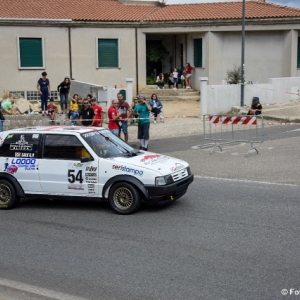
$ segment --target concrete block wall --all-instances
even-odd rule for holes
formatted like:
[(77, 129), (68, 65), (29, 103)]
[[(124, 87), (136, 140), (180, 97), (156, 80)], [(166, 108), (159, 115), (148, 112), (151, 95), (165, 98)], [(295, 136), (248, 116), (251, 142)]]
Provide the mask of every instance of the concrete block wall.
[(102, 87), (101, 86), (85, 82), (73, 80), (71, 81), (70, 92), (70, 97), (73, 97), (74, 94), (78, 94), (80, 96), (84, 98), (86, 95), (91, 94), (94, 96), (92, 97), (97, 97), (97, 90)]
[[(244, 104), (250, 106), (252, 102), (252, 98), (255, 96), (259, 98), (262, 105), (269, 104), (282, 103), (292, 101), (300, 101), (300, 96), (299, 92), (300, 88), (300, 77), (288, 77), (284, 78), (270, 78), (268, 83), (262, 84), (249, 84), (244, 87)], [(230, 112), (233, 106), (240, 106), (241, 100), (241, 85), (207, 85), (208, 78), (204, 77), (200, 77), (201, 93), (201, 114), (221, 114)]]

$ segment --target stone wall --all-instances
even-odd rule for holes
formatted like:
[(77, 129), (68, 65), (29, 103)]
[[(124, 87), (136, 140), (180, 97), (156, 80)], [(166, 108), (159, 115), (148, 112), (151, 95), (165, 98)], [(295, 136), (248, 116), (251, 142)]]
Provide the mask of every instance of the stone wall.
[(4, 128), (4, 130), (7, 130), (16, 128), (33, 127), (39, 126), (60, 125), (71, 125), (71, 123), (68, 119), (66, 115), (56, 115), (54, 123), (49, 120), (51, 119), (47, 116), (43, 116), (40, 114), (34, 114), (30, 115), (5, 115)]

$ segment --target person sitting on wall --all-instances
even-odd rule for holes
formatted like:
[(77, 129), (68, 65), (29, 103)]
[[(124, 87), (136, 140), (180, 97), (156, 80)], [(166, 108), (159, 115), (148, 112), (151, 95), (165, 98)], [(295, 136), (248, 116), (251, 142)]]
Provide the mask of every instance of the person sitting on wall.
[(257, 97), (253, 97), (252, 99), (252, 103), (251, 107), (248, 112), (247, 115), (260, 115), (262, 112), (262, 106), (259, 101), (259, 98)]
[(164, 89), (164, 75), (161, 73), (159, 73), (159, 75), (157, 77), (156, 83), (158, 87), (158, 89), (162, 89), (160, 88)]

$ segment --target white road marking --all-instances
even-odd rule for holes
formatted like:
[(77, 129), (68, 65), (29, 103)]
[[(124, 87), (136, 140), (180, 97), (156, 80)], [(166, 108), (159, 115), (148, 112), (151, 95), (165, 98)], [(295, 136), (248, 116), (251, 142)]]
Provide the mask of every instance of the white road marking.
[(212, 177), (208, 176), (194, 175), (194, 178), (205, 179), (221, 180), (226, 181), (240, 182), (251, 183), (263, 184), (276, 185), (290, 186), (299, 187), (299, 185), (295, 184), (280, 183), (268, 182), (260, 181), (248, 180), (232, 179), (228, 178), (224, 178)]
[(25, 292), (27, 292), (41, 296), (47, 297), (58, 300), (87, 300), (87, 299), (70, 295), (68, 294), (57, 292), (42, 288), (35, 286), (30, 285), (14, 281), (1, 278), (0, 279), (0, 285), (4, 286)]
[(285, 133), (288, 132), (300, 131), (300, 127), (299, 129), (289, 130), (290, 131), (285, 131)]

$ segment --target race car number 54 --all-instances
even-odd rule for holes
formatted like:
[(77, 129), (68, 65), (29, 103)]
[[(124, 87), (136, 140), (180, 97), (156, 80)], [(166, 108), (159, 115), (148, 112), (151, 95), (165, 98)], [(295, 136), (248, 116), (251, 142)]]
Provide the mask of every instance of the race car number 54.
[(77, 174), (75, 174), (76, 170), (69, 169), (68, 172), (68, 181), (71, 183), (75, 183), (73, 182), (77, 181), (81, 183), (83, 182), (82, 171), (83, 170), (78, 170)]

